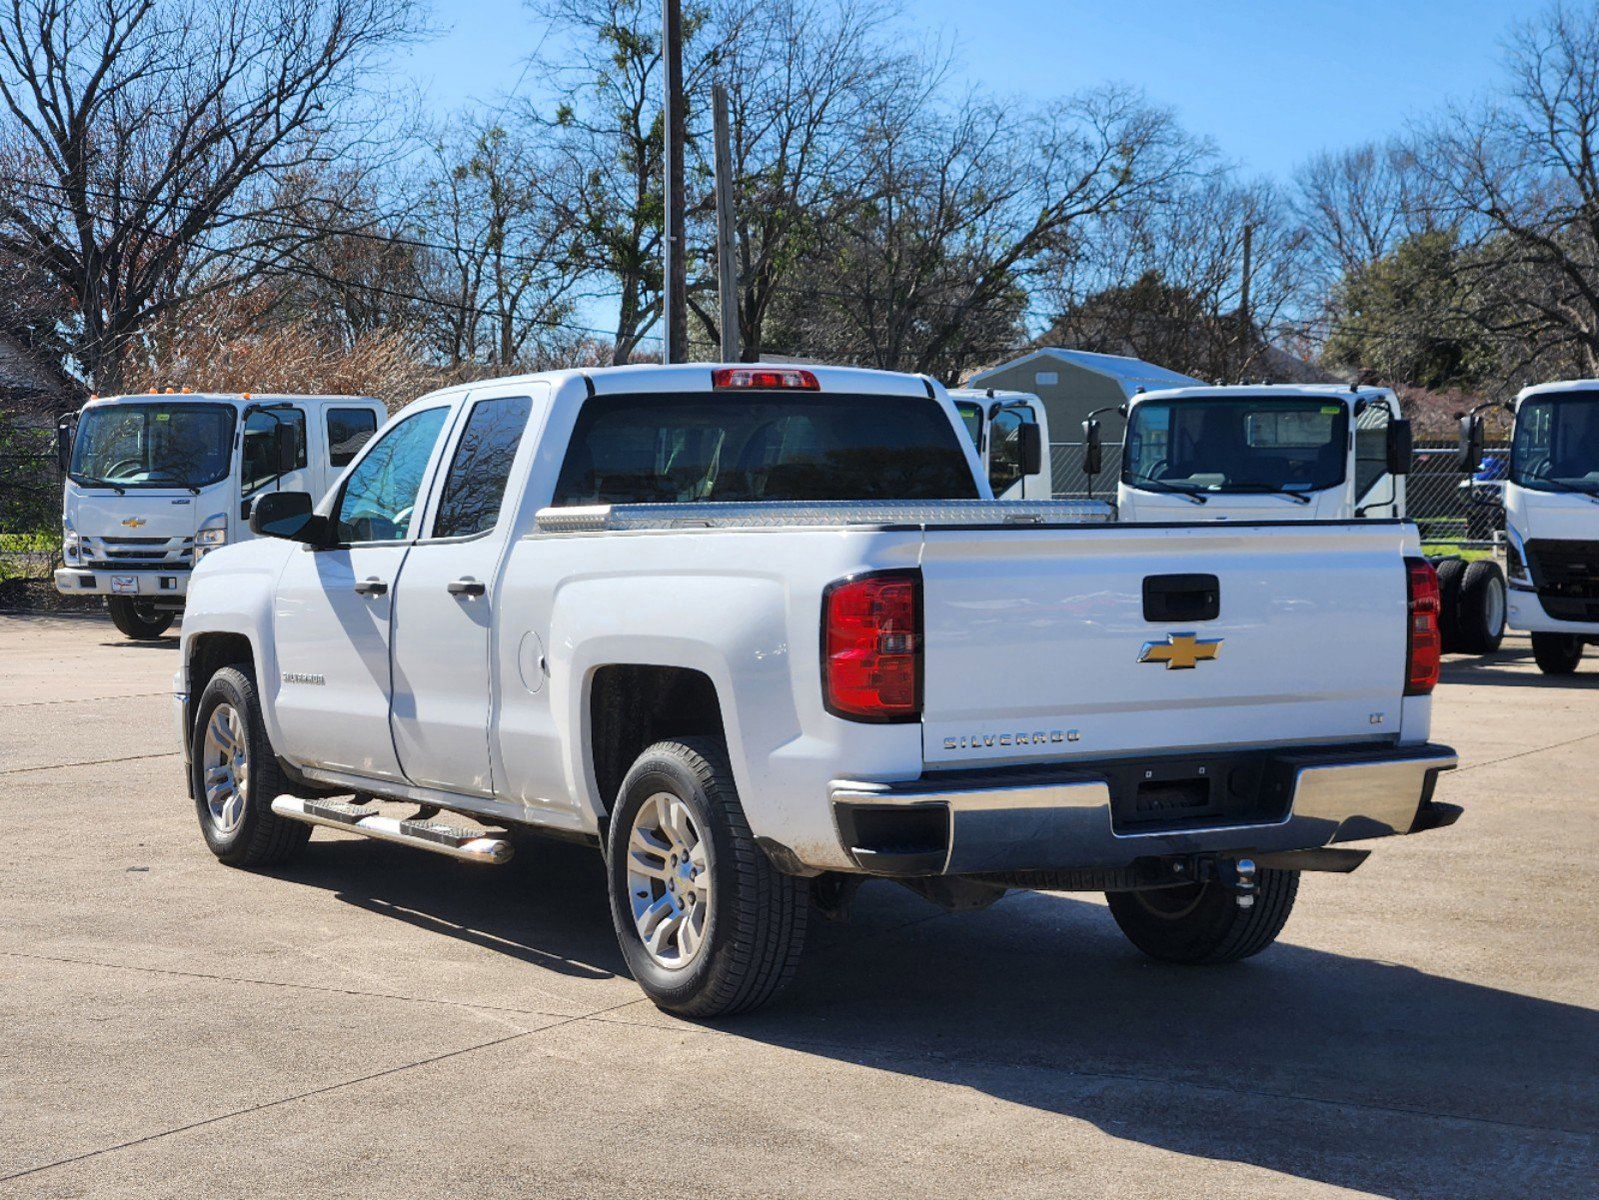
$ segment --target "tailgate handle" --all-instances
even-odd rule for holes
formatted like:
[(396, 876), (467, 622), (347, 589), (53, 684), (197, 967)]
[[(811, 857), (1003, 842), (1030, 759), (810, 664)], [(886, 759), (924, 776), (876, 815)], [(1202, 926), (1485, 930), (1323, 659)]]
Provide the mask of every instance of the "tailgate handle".
[(1219, 581), (1216, 576), (1207, 574), (1175, 574), (1144, 577), (1143, 586), (1143, 615), (1146, 622), (1161, 623), (1214, 620), (1219, 616)]

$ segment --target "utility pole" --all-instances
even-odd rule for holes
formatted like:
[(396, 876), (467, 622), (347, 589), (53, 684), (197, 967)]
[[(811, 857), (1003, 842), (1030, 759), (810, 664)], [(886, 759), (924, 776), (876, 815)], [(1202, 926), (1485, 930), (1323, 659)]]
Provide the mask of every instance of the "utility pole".
[(736, 362), (740, 358), (736, 266), (734, 255), (732, 165), (727, 97), (724, 86), (719, 82), (713, 85), (714, 158), (717, 223), (717, 250), (720, 308), (720, 355), (723, 362)]
[(685, 246), (683, 221), (684, 207), (684, 160), (685, 120), (682, 68), (681, 0), (663, 0), (663, 50), (665, 111), (664, 134), (664, 198), (665, 214), (663, 248), (664, 362), (670, 363), (687, 362), (687, 324)]
[(1252, 321), (1250, 307), (1250, 291), (1253, 224), (1247, 221), (1243, 228), (1241, 289), (1239, 312), (1239, 352), (1238, 381), (1243, 382), (1242, 377), (1248, 363), (1252, 338)]

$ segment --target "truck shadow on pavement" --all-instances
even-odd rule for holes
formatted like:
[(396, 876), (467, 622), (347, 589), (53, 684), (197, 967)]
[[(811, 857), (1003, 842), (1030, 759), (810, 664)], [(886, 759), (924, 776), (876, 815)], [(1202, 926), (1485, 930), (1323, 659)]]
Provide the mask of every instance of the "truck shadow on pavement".
[(1441, 667), (1440, 682), (1446, 684), (1472, 684), (1496, 686), (1599, 690), (1599, 653), (1590, 650), (1574, 675), (1545, 675), (1537, 669), (1530, 649), (1506, 648), (1490, 655), (1478, 656), (1446, 656)]
[[(1121, 1140), (1183, 1155), (1261, 1167), (1293, 1177), (1398, 1198), (1593, 1195), (1599, 1162), (1599, 1013), (1378, 961), (1296, 946), (1292, 919), (1280, 943), (1255, 959), (1229, 967), (1189, 969), (1154, 964), (1127, 945), (1101, 903), (1057, 895), (1014, 893), (985, 912), (950, 916), (888, 883), (864, 889), (851, 924), (837, 926), (813, 916), (811, 944), (795, 988), (764, 1011), (701, 1026), (709, 1036), (732, 1036), (834, 1061), (956, 1086), (1041, 1113), (1090, 1123)], [(598, 854), (582, 847), (535, 841), (509, 866), (464, 880), (460, 866), (380, 844), (320, 840), (283, 878), (329, 891), (344, 903), (564, 974), (599, 980), (626, 972), (612, 933)], [(973, 1113), (954, 1113), (948, 1126), (930, 1118), (925, 1137), (963, 1157), (1058, 1163), (1045, 1146), (964, 1144), (970, 1128), (993, 1127)], [(1038, 1122), (1017, 1118), (1017, 1138), (1038, 1138)], [(959, 1105), (942, 1091), (917, 1104)]]

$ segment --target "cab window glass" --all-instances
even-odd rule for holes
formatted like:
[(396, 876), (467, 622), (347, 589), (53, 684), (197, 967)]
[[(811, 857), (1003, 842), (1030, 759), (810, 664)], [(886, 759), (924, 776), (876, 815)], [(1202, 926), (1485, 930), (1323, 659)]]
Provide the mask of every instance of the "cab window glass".
[(332, 408), (327, 411), (326, 417), (330, 464), (335, 467), (344, 467), (354, 460), (360, 450), (377, 430), (377, 415), (369, 409)]
[(341, 543), (400, 540), (407, 536), (425, 472), (450, 409), (438, 406), (418, 413), (397, 423), (375, 443), (347, 478), (335, 514), (337, 538)]
[(1006, 409), (998, 413), (990, 424), (989, 479), (995, 498), (999, 497), (1023, 478), (1020, 439), (1020, 429), (1030, 415), (1015, 409)]
[(957, 411), (975, 447), (981, 451), (981, 436), (983, 420), (983, 410), (981, 405), (967, 401), (956, 401), (956, 407)]
[(1356, 418), (1356, 434), (1355, 493), (1357, 499), (1361, 498), (1387, 474), (1387, 438), (1392, 416), (1387, 404), (1377, 402), (1367, 405)]
[(256, 410), (247, 417), (244, 426), (241, 471), (242, 491), (248, 493), (278, 478), (277, 431), (280, 426), (285, 426), (295, 445), (295, 470), (307, 466), (306, 445), (306, 421), (304, 412), (296, 408), (285, 407)]
[(531, 398), (524, 396), (492, 398), (477, 402), (472, 407), (445, 480), (433, 529), (434, 538), (469, 536), (492, 528), (498, 518), (513, 462), (531, 410)]

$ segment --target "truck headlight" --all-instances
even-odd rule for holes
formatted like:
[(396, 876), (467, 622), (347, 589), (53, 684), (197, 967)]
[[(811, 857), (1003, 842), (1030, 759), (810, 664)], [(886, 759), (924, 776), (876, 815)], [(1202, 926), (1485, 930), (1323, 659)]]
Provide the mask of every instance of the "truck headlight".
[(196, 563), (207, 553), (226, 544), (228, 539), (228, 534), (225, 514), (219, 514), (208, 519), (197, 532), (194, 542), (194, 559)]
[(63, 520), (63, 561), (69, 564), (75, 564), (81, 561), (82, 554), (81, 542), (70, 520)]

